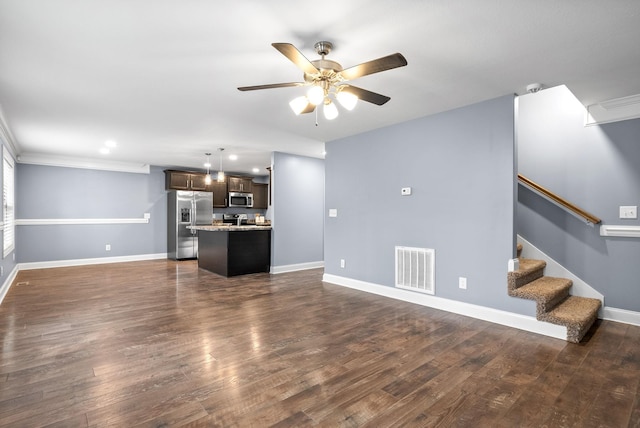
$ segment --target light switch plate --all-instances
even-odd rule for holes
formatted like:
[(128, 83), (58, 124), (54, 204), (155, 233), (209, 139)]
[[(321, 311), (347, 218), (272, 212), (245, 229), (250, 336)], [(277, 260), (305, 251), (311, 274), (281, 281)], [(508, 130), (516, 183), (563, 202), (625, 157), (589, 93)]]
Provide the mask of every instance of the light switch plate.
[(620, 206), (619, 211), (619, 215), (620, 219), (637, 219), (638, 215), (637, 206)]
[(401, 188), (401, 195), (405, 196), (407, 195), (411, 195), (411, 187), (403, 187), (405, 188)]
[(337, 217), (338, 213), (337, 215), (337, 209), (329, 209), (329, 217)]

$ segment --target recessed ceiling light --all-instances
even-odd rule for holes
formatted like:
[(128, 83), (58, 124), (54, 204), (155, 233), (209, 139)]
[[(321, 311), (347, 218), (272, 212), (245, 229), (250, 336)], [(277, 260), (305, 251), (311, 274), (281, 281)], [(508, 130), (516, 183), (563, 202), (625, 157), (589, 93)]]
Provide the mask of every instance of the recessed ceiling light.
[(231, 160), (235, 160), (234, 161), (238, 159), (238, 156), (234, 154), (230, 154), (232, 155), (229, 155), (229, 159)]
[(258, 173), (260, 171), (259, 168), (254, 168), (252, 170), (254, 173)]
[(99, 149), (99, 152), (104, 155), (109, 154), (110, 152), (109, 148), (105, 147), (103, 147)]
[(115, 148), (117, 146), (117, 142), (113, 140), (109, 140), (105, 141), (105, 146), (109, 148)]

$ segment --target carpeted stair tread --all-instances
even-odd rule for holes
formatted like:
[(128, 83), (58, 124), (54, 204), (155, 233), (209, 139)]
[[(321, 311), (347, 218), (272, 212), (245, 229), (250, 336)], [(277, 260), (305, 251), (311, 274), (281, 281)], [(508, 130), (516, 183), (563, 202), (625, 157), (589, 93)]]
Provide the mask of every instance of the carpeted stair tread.
[(543, 276), (543, 271), (546, 265), (546, 261), (541, 260), (520, 258), (519, 261), (519, 269), (508, 273), (508, 285), (509, 295), (514, 290)]
[(567, 327), (567, 340), (574, 343), (579, 343), (596, 319), (601, 305), (601, 301), (597, 299), (572, 296), (569, 297), (550, 311), (542, 315), (539, 319), (545, 321), (555, 324), (562, 325)]
[(542, 260), (521, 258), (519, 261), (519, 269), (513, 272), (512, 273), (519, 277), (524, 276), (534, 271), (546, 268), (546, 262)]
[(597, 318), (601, 303), (598, 299), (578, 297), (569, 295), (569, 291), (573, 283), (570, 279), (549, 277), (544, 276), (544, 270), (546, 266), (546, 262), (542, 260), (521, 258), (522, 245), (518, 243), (517, 248), (519, 259), (519, 267), (517, 271), (507, 273), (508, 292), (510, 296), (528, 299), (536, 301), (536, 318), (539, 320), (567, 327), (567, 342), (579, 343)]
[(543, 276), (512, 291), (511, 296), (518, 297), (537, 301), (537, 317), (548, 311), (562, 301), (569, 295), (569, 291), (572, 285), (572, 281), (568, 279)]
[(517, 252), (517, 257), (520, 258), (523, 249), (523, 245), (521, 243), (517, 243), (517, 248), (516, 246)]

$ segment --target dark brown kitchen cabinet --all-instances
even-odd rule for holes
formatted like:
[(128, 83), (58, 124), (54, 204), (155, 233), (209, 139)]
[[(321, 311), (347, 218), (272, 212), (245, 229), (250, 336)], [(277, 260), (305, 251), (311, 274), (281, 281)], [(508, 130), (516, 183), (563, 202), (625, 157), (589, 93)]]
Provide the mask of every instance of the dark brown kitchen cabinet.
[(167, 170), (165, 173), (165, 186), (167, 190), (171, 189), (178, 190), (192, 190), (203, 191), (207, 190), (207, 186), (205, 182), (205, 174), (188, 172)]
[(252, 192), (252, 178), (250, 177), (228, 176), (228, 192), (245, 192), (249, 193)]
[(213, 192), (213, 208), (223, 208), (227, 207), (227, 196), (228, 198), (227, 183), (225, 182), (218, 182), (214, 180), (208, 187), (207, 190)]
[(258, 209), (268, 209), (268, 185), (261, 183), (252, 183), (253, 201), (253, 208)]

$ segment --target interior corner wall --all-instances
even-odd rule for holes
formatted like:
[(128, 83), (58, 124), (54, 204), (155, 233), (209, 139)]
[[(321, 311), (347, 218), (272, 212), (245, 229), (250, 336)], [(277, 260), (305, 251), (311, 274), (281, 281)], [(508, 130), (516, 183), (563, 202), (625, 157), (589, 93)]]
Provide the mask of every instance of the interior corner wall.
[[(142, 219), (145, 213), (150, 213), (150, 223), (130, 224), (80, 224), (20, 225), (16, 228), (17, 259), (19, 263), (42, 262), (143, 255), (155, 255), (167, 252), (167, 201), (163, 169), (153, 166), (149, 174), (142, 174), (73, 168), (23, 164), (16, 164), (16, 220), (27, 219), (114, 219), (131, 218)], [(106, 252), (106, 244), (111, 244), (111, 250)]]
[(273, 173), (272, 180), (272, 205), (269, 213), (272, 219), (272, 270), (300, 267), (307, 265), (322, 265), (323, 259), (324, 217), (324, 160), (314, 158), (274, 152), (272, 158)]
[[(564, 85), (519, 97), (518, 146), (518, 168), (520, 173), (589, 212), (601, 218), (603, 224), (640, 226), (640, 219), (619, 219), (619, 206), (640, 205), (640, 119), (636, 119), (585, 127), (585, 108)], [(519, 234), (599, 292), (605, 296), (605, 306), (632, 311), (640, 312), (640, 288), (637, 283), (640, 276), (640, 238), (603, 237), (599, 235), (599, 226), (591, 227), (520, 185), (518, 195), (517, 228)]]
[[(514, 96), (510, 95), (327, 143), (325, 160), (326, 178), (326, 210), (337, 209), (337, 217), (325, 217), (325, 273), (369, 283), (391, 287), (395, 287), (395, 245), (435, 249), (435, 296), (532, 316), (535, 310), (529, 302), (507, 296), (507, 266), (514, 253), (515, 166), (514, 139)], [(458, 288), (459, 277), (467, 277), (467, 290)], [(401, 196), (402, 187), (411, 187), (411, 196)], [(340, 267), (340, 259), (345, 259), (345, 268)]]

